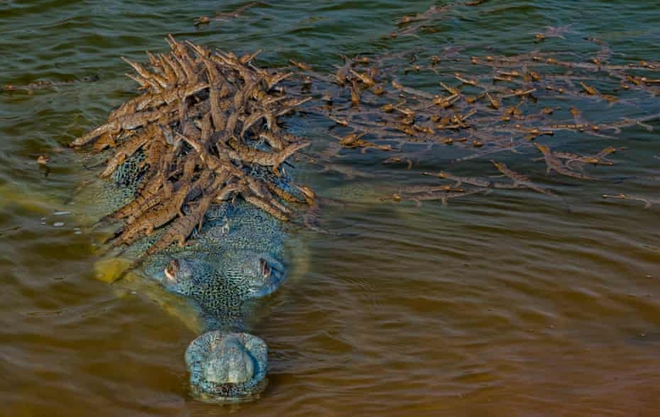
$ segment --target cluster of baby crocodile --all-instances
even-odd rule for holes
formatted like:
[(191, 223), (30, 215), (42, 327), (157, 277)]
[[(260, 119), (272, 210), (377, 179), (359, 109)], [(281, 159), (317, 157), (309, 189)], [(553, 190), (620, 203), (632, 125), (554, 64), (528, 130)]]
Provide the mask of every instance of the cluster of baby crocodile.
[[(439, 185), (404, 187), (388, 198), (395, 200), (440, 200), (445, 203), (450, 199), (501, 188), (528, 189), (548, 195), (555, 195), (552, 190), (534, 183), (530, 177), (505, 164), (500, 156), (507, 153), (530, 154), (532, 160), (545, 163), (545, 172), (580, 180), (596, 180), (600, 178), (585, 171), (588, 166), (610, 166), (615, 163), (606, 157), (625, 148), (601, 145), (590, 153), (575, 152), (566, 148), (565, 139), (578, 139), (583, 145), (585, 137), (614, 140), (623, 128), (638, 126), (652, 131), (651, 122), (660, 119), (660, 62), (642, 61), (624, 64), (610, 62), (615, 54), (603, 40), (587, 36), (582, 41), (599, 49), (596, 53), (587, 55), (537, 51), (508, 56), (486, 55), (463, 56), (461, 47), (450, 46), (433, 55), (426, 55), (424, 51), (348, 58), (333, 74), (321, 72), (302, 62), (292, 61), (306, 87), (300, 89), (322, 99), (314, 110), (333, 121), (332, 131), (342, 132), (325, 150), (316, 155), (312, 162), (347, 175), (348, 169), (338, 170), (332, 159), (346, 157), (350, 150), (385, 152), (383, 164), (411, 169), (416, 164), (427, 165), (432, 151), (442, 148), (454, 156), (450, 164), (480, 159), (492, 160), (494, 174), (504, 176), (503, 180), (458, 175), (444, 171), (433, 175), (450, 182)], [(601, 115), (609, 113), (579, 109), (583, 106), (617, 106), (619, 119), (607, 120)], [(437, 87), (415, 87), (418, 76), (424, 73), (436, 76)], [(432, 7), (429, 11), (401, 24), (427, 19), (440, 12)], [(550, 28), (546, 37), (559, 36), (568, 29)], [(642, 105), (647, 113), (639, 117), (639, 110)], [(360, 176), (358, 171), (351, 169), (350, 176)]]
[(293, 212), (285, 202), (305, 203), (313, 197), (311, 191), (304, 186), (296, 196), (279, 183), (281, 167), (289, 157), (310, 143), (281, 130), (277, 118), (291, 112), (306, 99), (289, 98), (276, 84), (292, 74), (263, 70), (251, 64), (255, 54), (238, 57), (233, 54), (214, 51), (189, 42), (181, 43), (170, 37), (171, 54), (148, 55), (151, 68), (125, 59), (137, 73), (128, 75), (139, 84), (144, 93), (124, 103), (110, 114), (106, 123), (73, 141), (72, 147), (81, 147), (92, 143), (95, 151), (111, 154), (100, 177), (109, 177), (125, 162), (137, 159), (142, 178), (134, 199), (106, 217), (117, 220), (123, 219), (125, 225), (116, 234), (113, 246), (128, 245), (166, 225), (168, 229), (146, 252), (146, 256), (156, 253), (176, 242), (183, 245), (196, 227), (200, 226), (212, 203), (232, 200), (238, 197), (281, 220), (289, 220)]
[[(254, 54), (239, 58), (231, 54), (212, 53), (204, 48), (170, 39), (173, 50), (170, 55), (149, 56), (153, 71), (131, 62), (138, 75), (129, 75), (147, 90), (147, 94), (127, 102), (110, 116), (109, 122), (75, 141), (75, 147), (95, 140), (94, 150), (100, 150), (113, 145), (118, 148), (103, 175), (108, 175), (133, 153), (142, 151), (146, 157), (142, 165), (154, 167), (148, 171), (153, 181), (144, 183), (141, 193), (131, 204), (112, 216), (130, 220), (150, 210), (164, 207), (152, 200), (147, 205), (142, 200), (177, 194), (172, 189), (186, 183), (194, 197), (185, 196), (188, 207), (202, 194), (205, 184), (192, 185), (183, 174), (183, 157), (200, 146), (213, 155), (192, 169), (194, 180), (200, 180), (201, 164), (213, 170), (224, 162), (231, 180), (248, 164), (265, 165), (275, 173), (286, 158), (306, 144), (291, 135), (282, 133), (275, 119), (306, 100), (315, 98), (318, 106), (307, 106), (306, 111), (316, 111), (336, 123), (330, 130), (341, 132), (325, 151), (312, 156), (311, 163), (322, 166), (324, 171), (337, 171), (349, 177), (374, 176), (359, 172), (354, 167), (335, 163), (334, 158), (358, 149), (362, 153), (370, 149), (389, 153), (381, 162), (410, 168), (424, 162), (436, 147), (453, 147), (451, 164), (483, 158), (494, 161), (492, 174), (508, 177), (504, 181), (492, 181), (486, 177), (458, 176), (454, 168), (438, 167), (437, 178), (454, 182), (427, 187), (403, 188), (389, 197), (395, 200), (447, 200), (499, 188), (528, 189), (554, 196), (550, 189), (532, 182), (533, 173), (520, 173), (514, 164), (505, 165), (503, 156), (507, 153), (532, 153), (530, 159), (546, 163), (546, 172), (585, 181), (599, 178), (586, 171), (585, 167), (614, 165), (606, 156), (623, 148), (607, 144), (584, 153), (571, 150), (565, 139), (585, 141), (580, 137), (615, 139), (622, 128), (640, 126), (651, 131), (650, 123), (660, 118), (660, 61), (622, 61), (603, 39), (583, 35), (577, 41), (593, 53), (555, 52), (538, 49), (520, 55), (462, 54), (464, 47), (450, 45), (435, 51), (416, 50), (381, 55), (347, 57), (334, 73), (314, 69), (310, 64), (291, 60), (291, 72), (269, 72), (250, 64)], [(244, 181), (234, 189), (226, 189), (227, 196), (244, 195), (252, 203), (283, 220), (291, 216), (291, 212), (274, 198), (306, 203), (313, 196), (308, 189), (297, 196), (282, 191), (272, 181)], [(396, 19), (397, 29), (385, 37), (391, 41), (429, 31), (432, 24), (449, 17), (454, 6), (477, 6), (485, 1), (460, 1)], [(576, 34), (571, 25), (547, 27), (533, 37), (535, 45), (544, 46), (552, 39)], [(170, 165), (171, 176), (165, 182), (152, 163), (153, 156), (165, 155), (164, 149), (178, 148)], [(129, 228), (119, 243), (130, 243), (136, 237), (151, 231), (151, 221)], [(287, 93), (295, 98), (286, 99), (275, 84), (294, 73), (300, 82), (287, 86)], [(248, 9), (261, 5), (254, 1), (232, 12), (217, 12), (218, 19), (237, 18)], [(180, 234), (192, 228), (194, 222), (183, 219), (169, 241), (186, 239)], [(169, 222), (185, 189), (155, 223)], [(11, 90), (30, 89), (52, 84), (44, 81), (26, 86), (11, 86)], [(437, 74), (438, 85), (430, 89), (424, 74)], [(598, 106), (617, 107), (618, 112), (597, 112)], [(146, 136), (161, 137), (153, 148)], [(620, 118), (607, 120), (605, 117), (616, 113)], [(642, 105), (647, 114), (640, 116), (639, 110)], [(229, 159), (238, 171), (225, 164)], [(210, 18), (200, 19), (199, 23), (208, 23)]]

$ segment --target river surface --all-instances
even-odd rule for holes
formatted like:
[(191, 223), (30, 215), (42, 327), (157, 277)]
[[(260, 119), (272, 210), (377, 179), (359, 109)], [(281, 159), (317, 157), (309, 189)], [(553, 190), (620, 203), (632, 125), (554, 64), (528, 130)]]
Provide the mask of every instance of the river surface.
[[(326, 206), (320, 221), (323, 227), (343, 234), (300, 233), (292, 275), (250, 329), (270, 346), (270, 385), (258, 402), (224, 408), (193, 401), (188, 390), (183, 351), (196, 334), (140, 291), (129, 291), (94, 280), (91, 239), (67, 203), (85, 175), (75, 168), (76, 155), (65, 144), (103, 121), (111, 109), (135, 93), (123, 56), (143, 62), (145, 50), (166, 52), (166, 34), (231, 51), (245, 52), (263, 49), (261, 64), (282, 65), (292, 58), (333, 72), (342, 55), (379, 54), (422, 48), (439, 51), (451, 45), (469, 48), (467, 54), (495, 47), (501, 52), (517, 53), (534, 49), (534, 35), (548, 26), (572, 25), (565, 38), (548, 38), (543, 46), (567, 51), (585, 36), (601, 36), (627, 62), (660, 60), (660, 8), (655, 1), (490, 1), (476, 7), (456, 6), (419, 32), (390, 39), (398, 18), (427, 10), (433, 1), (270, 1), (250, 8), (237, 17), (195, 28), (193, 18), (236, 9), (245, 2), (180, 1), (12, 0), (0, 2), (0, 83), (19, 85), (41, 80), (62, 81), (98, 75), (98, 79), (33, 92), (0, 92), (0, 415), (13, 416), (381, 416), (657, 416), (660, 411), (660, 234), (657, 205), (645, 210), (643, 202), (601, 199), (602, 193), (629, 193), (657, 199), (660, 172), (658, 122), (653, 133), (641, 125), (624, 129), (615, 140), (592, 138), (594, 150), (612, 146), (628, 148), (612, 156), (616, 164), (601, 171), (627, 180), (584, 182), (545, 175), (542, 165), (533, 169), (534, 181), (554, 188), (563, 201), (525, 190), (500, 191), (453, 201), (448, 205), (382, 202), (372, 196), (382, 187), (419, 181), (421, 171), (447, 169), (450, 163), (440, 147), (428, 152), (428, 159), (409, 170), (384, 168), (378, 151), (362, 155), (359, 168), (376, 178), (349, 177), (302, 166), (296, 174), (320, 193), (353, 202)], [(292, 128), (316, 141), (329, 141), (327, 121), (310, 119)], [(492, 175), (487, 157), (473, 165), (472, 174)], [(51, 156), (48, 173), (34, 162), (40, 153)], [(648, 100), (645, 111), (658, 113), (658, 100)]]

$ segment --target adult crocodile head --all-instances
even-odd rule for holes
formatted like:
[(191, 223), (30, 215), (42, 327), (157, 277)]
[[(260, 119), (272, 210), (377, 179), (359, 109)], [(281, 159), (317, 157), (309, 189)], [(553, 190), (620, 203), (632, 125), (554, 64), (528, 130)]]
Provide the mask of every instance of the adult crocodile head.
[(191, 302), (204, 322), (204, 332), (193, 341), (186, 350), (185, 359), (189, 371), (191, 392), (196, 398), (205, 402), (224, 403), (249, 401), (257, 397), (267, 386), (267, 346), (261, 339), (244, 332), (244, 320), (252, 300), (268, 296), (278, 288), (286, 277), (286, 268), (282, 261), (283, 233), (280, 222), (259, 210), (244, 203), (235, 205), (225, 204), (212, 208), (206, 218), (203, 231), (195, 242), (182, 248), (176, 246), (148, 258), (141, 268), (143, 274), (159, 283), (168, 291), (180, 295)]

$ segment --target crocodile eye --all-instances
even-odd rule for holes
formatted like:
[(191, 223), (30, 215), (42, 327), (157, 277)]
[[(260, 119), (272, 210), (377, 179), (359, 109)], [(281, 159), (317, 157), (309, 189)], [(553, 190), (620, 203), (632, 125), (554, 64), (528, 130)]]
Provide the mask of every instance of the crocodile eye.
[(270, 277), (272, 271), (270, 266), (267, 261), (262, 258), (261, 260), (260, 258), (260, 267), (261, 273), (264, 278), (266, 278)]
[(166, 267), (164, 271), (165, 276), (170, 280), (174, 281), (176, 279), (176, 275), (179, 270), (179, 261), (175, 259), (170, 262)]

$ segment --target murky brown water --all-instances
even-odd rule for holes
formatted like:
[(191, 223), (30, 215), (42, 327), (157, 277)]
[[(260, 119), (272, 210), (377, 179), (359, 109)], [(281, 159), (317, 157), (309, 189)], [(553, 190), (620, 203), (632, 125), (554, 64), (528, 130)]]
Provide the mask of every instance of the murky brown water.
[[(196, 30), (191, 19), (219, 8), (214, 2), (195, 2), (195, 6), (166, 1), (154, 6), (144, 2), (44, 1), (0, 3), (0, 82), (20, 84), (42, 79), (62, 80), (98, 74), (101, 80), (30, 94), (0, 93), (0, 274), (3, 284), (0, 299), (0, 414), (8, 416), (204, 416), (208, 415), (447, 416), (656, 416), (660, 407), (660, 237), (657, 206), (645, 210), (641, 203), (601, 199), (600, 194), (621, 192), (656, 197), (659, 183), (638, 178), (660, 176), (658, 134), (641, 127), (628, 128), (615, 140), (595, 139), (594, 147), (625, 146), (629, 149), (614, 156), (617, 165), (595, 172), (636, 179), (582, 183), (544, 175), (540, 166), (534, 179), (553, 188), (565, 202), (527, 191), (505, 191), (461, 199), (444, 208), (432, 202), (421, 205), (378, 202), (379, 189), (419, 180), (420, 171), (445, 169), (448, 163), (441, 151), (429, 154), (429, 162), (411, 170), (393, 170), (386, 181), (346, 177), (299, 166), (298, 176), (327, 196), (340, 196), (355, 203), (325, 209), (322, 226), (347, 233), (341, 236), (299, 233), (292, 277), (270, 301), (251, 330), (267, 342), (270, 350), (270, 384), (260, 401), (230, 408), (197, 403), (189, 396), (183, 352), (195, 334), (143, 293), (93, 279), (90, 239), (67, 201), (84, 176), (73, 168), (74, 154), (61, 146), (105, 117), (110, 109), (128, 97), (133, 86), (121, 76), (127, 69), (118, 57), (142, 58), (142, 50), (165, 50), (164, 34), (172, 33), (231, 50), (253, 50), (263, 46), (266, 61), (281, 62), (294, 58), (331, 68), (340, 55), (452, 44), (479, 48), (498, 43), (518, 52), (540, 27), (573, 23), (575, 32), (600, 35), (631, 59), (660, 60), (658, 6), (651, 2), (597, 2), (492, 2), (487, 12), (462, 7), (435, 25), (439, 31), (388, 43), (382, 39), (402, 14), (426, 10), (430, 2), (275, 2), (246, 11), (243, 17)], [(299, 127), (318, 140), (327, 140), (327, 127), (312, 119)], [(46, 177), (33, 161), (39, 153), (51, 154), (51, 171)], [(382, 172), (383, 168), (366, 158), (361, 169)], [(474, 162), (473, 171), (491, 167), (487, 160)], [(649, 113), (657, 112), (658, 104), (648, 101)]]

